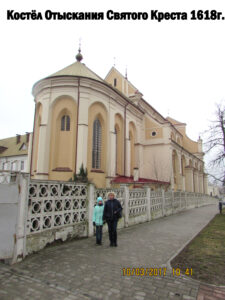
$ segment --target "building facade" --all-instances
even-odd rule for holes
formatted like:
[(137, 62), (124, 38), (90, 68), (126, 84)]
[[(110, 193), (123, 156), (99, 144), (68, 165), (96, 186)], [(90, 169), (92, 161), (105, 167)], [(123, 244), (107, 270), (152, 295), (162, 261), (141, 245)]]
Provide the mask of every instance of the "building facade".
[(29, 133), (24, 134), (26, 135), (16, 135), (16, 136), (0, 140), (0, 170), (3, 171), (10, 171), (29, 172), (30, 168), (29, 169), (28, 149), (29, 151), (30, 138), (31, 134)]
[(222, 198), (222, 193), (220, 193), (220, 188), (221, 190), (223, 189), (218, 186), (214, 184), (210, 183), (208, 185), (208, 194), (213, 197)]
[(186, 125), (171, 118), (165, 118), (150, 105), (134, 85), (113, 66), (104, 80), (82, 63), (82, 56), (79, 50), (75, 63), (35, 83), (32, 91), (35, 102), (35, 115), (32, 148), (31, 153), (31, 178), (50, 180), (61, 180), (66, 181), (71, 179), (74, 173), (78, 173), (82, 164), (88, 170), (88, 180), (92, 182), (98, 187), (106, 187), (115, 186), (124, 183), (134, 186), (148, 185), (155, 189), (162, 186), (166, 189), (170, 189), (203, 193), (207, 193), (207, 177), (204, 171), (204, 165), (201, 138), (196, 142), (189, 139), (186, 134)]

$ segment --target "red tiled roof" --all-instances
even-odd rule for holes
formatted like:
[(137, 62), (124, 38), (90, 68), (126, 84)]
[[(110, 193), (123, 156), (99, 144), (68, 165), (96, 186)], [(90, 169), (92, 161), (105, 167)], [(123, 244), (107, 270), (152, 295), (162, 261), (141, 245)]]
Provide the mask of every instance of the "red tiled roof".
[(151, 179), (143, 178), (139, 178), (138, 181), (134, 181), (133, 176), (129, 177), (125, 176), (119, 176), (115, 177), (111, 182), (114, 183), (154, 183), (163, 184), (167, 184), (167, 185), (171, 183), (163, 181), (162, 181)]

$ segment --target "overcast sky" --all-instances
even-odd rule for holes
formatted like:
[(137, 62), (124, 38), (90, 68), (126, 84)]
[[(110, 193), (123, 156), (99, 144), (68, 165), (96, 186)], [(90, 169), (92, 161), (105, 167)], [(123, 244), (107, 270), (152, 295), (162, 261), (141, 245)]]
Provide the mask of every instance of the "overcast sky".
[(219, 102), (225, 99), (225, 21), (164, 21), (160, 22), (148, 20), (142, 21), (110, 21), (106, 19), (99, 21), (6, 21), (6, 11), (10, 9), (17, 11), (30, 11), (34, 9), (43, 13), (47, 10), (65, 12), (106, 11), (111, 9), (118, 12), (129, 11), (145, 11), (149, 13), (153, 8), (162, 11), (183, 11), (188, 12), (200, 9), (215, 9), (223, 12), (225, 17), (225, 0), (209, 1), (148, 1), (85, 1), (9, 1), (1, 1), (0, 20), (0, 105), (0, 139), (33, 130), (34, 101), (31, 92), (33, 84), (40, 79), (57, 71), (74, 62), (78, 50), (79, 38), (83, 39), (81, 45), (84, 63), (100, 76), (104, 78), (114, 62), (115, 57), (116, 68), (124, 74), (127, 65), (128, 73), (128, 78), (142, 93), (148, 102), (165, 117), (169, 116), (187, 124), (187, 132), (190, 138), (197, 140), (198, 136), (207, 127), (215, 109), (215, 102)]

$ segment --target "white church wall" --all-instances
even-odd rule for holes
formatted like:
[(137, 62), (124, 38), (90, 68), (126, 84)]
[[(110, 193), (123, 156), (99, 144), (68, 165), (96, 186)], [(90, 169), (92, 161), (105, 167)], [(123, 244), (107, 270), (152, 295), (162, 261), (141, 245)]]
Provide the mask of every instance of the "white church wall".
[(169, 182), (171, 181), (172, 171), (172, 167), (170, 155), (169, 145), (159, 145), (143, 146), (143, 162), (142, 166), (143, 172), (145, 178), (155, 179), (156, 180)]

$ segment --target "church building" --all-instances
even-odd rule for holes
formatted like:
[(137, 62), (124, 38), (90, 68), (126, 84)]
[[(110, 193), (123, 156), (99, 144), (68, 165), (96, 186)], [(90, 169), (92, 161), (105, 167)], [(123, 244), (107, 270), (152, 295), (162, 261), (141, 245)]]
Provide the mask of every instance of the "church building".
[(124, 183), (128, 184), (132, 187), (142, 187), (146, 185), (154, 189), (160, 188), (203, 193), (207, 193), (207, 177), (204, 171), (204, 164), (201, 138), (196, 142), (188, 138), (186, 134), (186, 125), (171, 118), (165, 118), (150, 105), (136, 87), (113, 66), (104, 80), (82, 62), (83, 58), (80, 49), (74, 63), (34, 84), (32, 92), (35, 100), (35, 114), (31, 156), (31, 166), (30, 171), (33, 179), (67, 181), (73, 178), (73, 174), (78, 174), (82, 163), (88, 172), (88, 180), (98, 187), (105, 187), (118, 186)]

